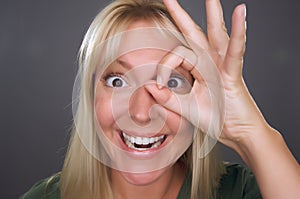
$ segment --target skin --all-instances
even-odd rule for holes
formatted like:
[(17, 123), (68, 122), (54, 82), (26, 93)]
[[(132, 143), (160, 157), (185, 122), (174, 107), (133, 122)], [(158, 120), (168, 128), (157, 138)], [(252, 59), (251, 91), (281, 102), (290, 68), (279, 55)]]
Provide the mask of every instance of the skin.
[[(243, 58), (245, 50), (246, 32), (246, 8), (244, 4), (237, 6), (232, 15), (232, 26), (230, 38), (228, 34), (224, 23), (222, 7), (219, 0), (206, 0), (207, 22), (207, 36), (201, 29), (181, 7), (175, 0), (163, 0), (165, 4), (181, 31), (208, 52), (218, 67), (220, 75), (223, 81), (226, 105), (225, 109), (226, 113), (222, 134), (219, 138), (219, 141), (237, 152), (254, 173), (260, 188), (263, 198), (271, 199), (292, 198), (298, 198), (300, 194), (300, 170), (299, 165), (291, 153), (279, 132), (268, 124), (259, 110), (249, 92), (243, 80), (242, 74)], [(174, 97), (170, 91), (161, 86), (166, 84), (168, 77), (168, 73), (163, 73), (162, 70), (158, 70), (158, 86), (152, 85), (148, 85), (146, 88), (159, 103), (176, 112), (179, 111), (173, 106), (167, 106), (173, 103)], [(182, 67), (189, 71), (197, 81), (201, 82), (196, 69), (184, 63), (184, 59), (180, 58), (174, 54), (170, 53), (163, 58), (160, 62), (175, 68)], [(201, 91), (195, 86), (193, 93), (201, 95)], [(183, 117), (189, 118), (188, 114)], [(192, 49), (194, 52), (198, 49)], [(191, 54), (187, 52), (186, 55)]]
[[(112, 100), (112, 95), (115, 88), (108, 85), (108, 81), (104, 78), (109, 74), (119, 74), (123, 75), (130, 70), (138, 73), (133, 73), (134, 78), (138, 81), (144, 81), (153, 85), (157, 85), (155, 81), (151, 79), (153, 75), (156, 76), (157, 70), (157, 66), (162, 59), (167, 53), (166, 51), (151, 49), (140, 49), (121, 56), (112, 64), (108, 67), (102, 76), (96, 87), (95, 94), (95, 108), (98, 122), (107, 138), (114, 144), (121, 148), (118, 127), (115, 120), (118, 116), (114, 115), (111, 104)], [(138, 173), (140, 174), (122, 172), (111, 168), (111, 180), (114, 198), (128, 198), (132, 199), (139, 198), (160, 198), (171, 199), (176, 197), (180, 189), (185, 177), (186, 169), (181, 163), (177, 162), (167, 167), (147, 173)], [(149, 113), (151, 107), (157, 103), (145, 86), (140, 86), (130, 98), (129, 109), (130, 116), (135, 123), (142, 126), (148, 124), (151, 120)], [(166, 109), (166, 121), (160, 133), (167, 135), (167, 138), (164, 143), (167, 144), (172, 141), (177, 134), (182, 117), (173, 111)], [(129, 25), (128, 30), (142, 28), (153, 27), (152, 23), (144, 20), (140, 20)], [(183, 68), (176, 69), (191, 85), (193, 81), (192, 75), (188, 71)], [(134, 70), (140, 66), (149, 64), (149, 68), (146, 73), (141, 74)], [(146, 136), (147, 132), (135, 132), (134, 136)]]

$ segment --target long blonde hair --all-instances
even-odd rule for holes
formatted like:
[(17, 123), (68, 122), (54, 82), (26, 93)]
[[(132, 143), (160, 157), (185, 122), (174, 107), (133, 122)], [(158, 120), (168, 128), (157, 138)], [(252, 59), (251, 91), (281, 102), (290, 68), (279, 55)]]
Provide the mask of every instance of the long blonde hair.
[[(95, 146), (97, 138), (93, 121), (93, 74), (96, 68), (95, 63), (96, 51), (97, 45), (113, 35), (125, 30), (130, 23), (136, 20), (142, 19), (151, 21), (160, 28), (178, 30), (174, 22), (162, 2), (155, 0), (117, 0), (110, 4), (97, 15), (86, 33), (79, 52), (79, 73), (83, 74), (80, 81), (81, 87), (78, 105), (74, 119), (74, 125), (72, 130), (70, 143), (61, 174), (60, 185), (62, 199), (87, 198), (94, 198), (113, 199), (113, 195), (110, 183), (110, 169), (95, 158), (90, 152), (90, 146)], [(191, 172), (192, 177), (191, 190), (191, 199), (202, 198), (214, 198), (217, 190), (218, 182), (223, 171), (222, 164), (214, 150), (205, 157), (200, 159), (199, 156), (201, 144), (204, 137), (202, 133), (197, 133), (192, 144), (180, 159)], [(90, 143), (89, 146), (83, 145), (82, 139)], [(78, 132), (84, 132), (85, 138), (79, 136)]]

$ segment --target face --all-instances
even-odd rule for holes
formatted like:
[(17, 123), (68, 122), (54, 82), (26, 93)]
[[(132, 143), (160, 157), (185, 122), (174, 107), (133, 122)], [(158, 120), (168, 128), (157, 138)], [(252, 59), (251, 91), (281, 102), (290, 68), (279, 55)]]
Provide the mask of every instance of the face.
[[(119, 169), (121, 165), (127, 168), (118, 173), (128, 181), (133, 184), (146, 184), (154, 181), (176, 162), (178, 158), (190, 144), (192, 139), (192, 129), (190, 124), (178, 114), (164, 108), (158, 104), (144, 86), (147, 84), (155, 84), (158, 62), (172, 49), (137, 48), (122, 54), (115, 59), (101, 74), (97, 74), (97, 79), (95, 87), (95, 111), (96, 121), (99, 127), (98, 134), (109, 155)], [(177, 70), (172, 72), (167, 87), (175, 93), (183, 93), (187, 91), (193, 83), (193, 79), (189, 72), (179, 67)], [(140, 21), (131, 24), (127, 30), (132, 30), (138, 28), (148, 28), (153, 25), (146, 21)], [(139, 41), (156, 39), (154, 35), (144, 35), (139, 34)], [(138, 42), (127, 38), (125, 42), (120, 45), (128, 46), (127, 42)], [(159, 164), (160, 160), (169, 159), (168, 164)], [(147, 171), (138, 167), (152, 168), (147, 172), (138, 172), (139, 170)]]

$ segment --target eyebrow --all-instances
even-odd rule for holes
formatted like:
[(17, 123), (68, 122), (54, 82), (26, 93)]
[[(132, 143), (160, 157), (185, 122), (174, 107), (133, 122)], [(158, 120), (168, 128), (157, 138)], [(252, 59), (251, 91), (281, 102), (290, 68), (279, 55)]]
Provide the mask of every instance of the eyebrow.
[(123, 67), (129, 70), (132, 68), (132, 65), (122, 60), (117, 59), (117, 61), (115, 61)]
[[(187, 74), (189, 74), (185, 69), (178, 67), (180, 68), (176, 69), (175, 70), (176, 71), (182, 75), (189, 81), (189, 78), (191, 75), (191, 79), (190, 80), (193, 81), (194, 81), (194, 79), (192, 75), (190, 73), (190, 76)], [(128, 70), (132, 69), (133, 66), (125, 61), (118, 59), (115, 61), (124, 68)], [(173, 75), (174, 74), (174, 68), (172, 71)]]

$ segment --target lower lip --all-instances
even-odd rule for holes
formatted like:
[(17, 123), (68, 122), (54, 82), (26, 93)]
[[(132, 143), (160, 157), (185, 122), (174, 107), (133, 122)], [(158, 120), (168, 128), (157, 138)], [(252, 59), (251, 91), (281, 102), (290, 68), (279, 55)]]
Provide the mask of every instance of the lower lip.
[(168, 141), (169, 140), (167, 134), (165, 140), (159, 146), (155, 148), (151, 148), (143, 150), (136, 150), (132, 148), (129, 148), (124, 142), (121, 134), (123, 133), (120, 131), (118, 131), (119, 135), (118, 137), (119, 141), (120, 147), (131, 155), (141, 157), (141, 156), (145, 156), (154, 155), (156, 153), (165, 146), (167, 145)]

